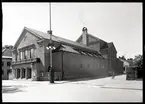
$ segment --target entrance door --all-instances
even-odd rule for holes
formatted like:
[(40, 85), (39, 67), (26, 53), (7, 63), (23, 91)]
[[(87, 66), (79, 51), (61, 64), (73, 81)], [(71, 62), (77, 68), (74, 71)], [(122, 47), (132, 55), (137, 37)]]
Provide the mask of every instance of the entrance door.
[(22, 72), (22, 78), (25, 78), (25, 69), (23, 67)]
[(16, 69), (17, 71), (17, 78), (20, 78), (20, 69)]
[(28, 74), (28, 79), (32, 77), (32, 74), (31, 76), (32, 72), (31, 68), (28, 68), (27, 72)]

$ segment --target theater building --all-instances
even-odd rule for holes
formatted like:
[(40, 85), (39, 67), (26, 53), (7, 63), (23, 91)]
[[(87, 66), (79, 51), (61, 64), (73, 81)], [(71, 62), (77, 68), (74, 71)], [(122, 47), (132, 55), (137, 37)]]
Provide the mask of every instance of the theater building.
[[(76, 41), (76, 42), (66, 39), (53, 35), (52, 34), (52, 39), (53, 43), (56, 48), (57, 49), (53, 50), (52, 57), (52, 65), (53, 69), (52, 69), (55, 73), (55, 78), (60, 80), (73, 78), (88, 77), (107, 77), (109, 74), (109, 72), (114, 72), (117, 74), (122, 74), (123, 72), (123, 63), (116, 57), (117, 53), (117, 52), (113, 43), (108, 43), (88, 33), (87, 28), (83, 28), (82, 33), (82, 34)], [(48, 33), (44, 33), (36, 30), (25, 27), (24, 28), (20, 36), (16, 42), (13, 49), (13, 55), (12, 53), (13, 61), (12, 66), (14, 75), (15, 75), (14, 79), (27, 79), (40, 81), (49, 80), (49, 76), (48, 67), (50, 62), (49, 61), (49, 50), (46, 48), (50, 41), (50, 35), (48, 31)]]

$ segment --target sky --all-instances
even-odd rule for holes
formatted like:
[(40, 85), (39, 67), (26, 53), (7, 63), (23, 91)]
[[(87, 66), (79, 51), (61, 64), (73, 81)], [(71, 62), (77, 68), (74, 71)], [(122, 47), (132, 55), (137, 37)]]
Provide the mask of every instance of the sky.
[[(51, 16), (52, 22), (51, 20), (53, 35), (59, 36), (73, 41), (76, 41), (82, 33), (82, 29), (83, 27), (87, 27), (88, 31), (88, 33), (93, 35), (107, 42), (113, 42), (116, 48), (117, 52), (117, 56), (120, 56), (125, 55), (126, 58), (134, 58), (135, 55), (142, 54), (143, 33), (142, 32), (143, 27), (142, 16), (143, 13), (142, 8), (142, 3), (101, 3), (97, 2), (91, 3), (57, 3), (53, 2), (52, 4), (51, 2)], [(24, 27), (26, 27), (38, 30), (46, 33), (50, 28), (49, 25), (50, 21), (49, 20), (49, 3), (43, 3), (37, 2), (39, 3), (2, 3), (2, 12), (3, 16), (2, 31), (2, 46), (7, 45), (14, 45), (17, 40), (19, 37)]]

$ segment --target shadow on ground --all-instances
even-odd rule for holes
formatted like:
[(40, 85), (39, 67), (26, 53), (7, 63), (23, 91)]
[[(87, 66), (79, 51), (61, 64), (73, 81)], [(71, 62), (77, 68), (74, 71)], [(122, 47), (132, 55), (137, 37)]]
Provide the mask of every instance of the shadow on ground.
[(26, 86), (18, 85), (3, 85), (2, 88), (2, 93), (13, 93), (20, 92), (24, 92), (24, 91), (20, 89)]
[[(80, 78), (76, 78), (66, 79), (62, 80), (65, 82), (55, 83), (56, 84), (60, 84), (74, 82), (76, 82), (79, 81), (77, 82), (82, 81), (87, 81), (97, 79), (105, 78), (109, 77), (107, 78), (111, 77), (109, 78), (112, 79), (112, 76), (108, 76), (106, 77), (92, 77)], [(142, 79), (135, 79), (137, 80), (133, 80), (136, 81), (142, 81)], [(118, 74), (120, 75), (116, 75), (115, 77), (120, 76), (125, 74)], [(113, 79), (117, 80), (121, 80), (119, 79), (113, 78)], [(128, 81), (130, 80), (125, 80)], [(130, 81), (132, 81), (131, 79)], [(58, 82), (59, 82), (59, 81), (58, 80)]]
[(137, 79), (135, 80), (137, 81), (143, 81), (143, 78), (139, 78)]
[[(79, 81), (77, 82), (81, 81), (85, 81), (97, 79), (106, 78), (108, 77), (85, 77), (86, 78), (83, 77), (81, 78), (79, 78), (75, 79), (77, 78), (66, 79), (62, 80), (65, 82), (57, 83), (55, 84), (60, 84), (74, 82), (75, 82)], [(121, 75), (116, 75), (119, 76)], [(111, 76), (107, 76), (109, 77)]]

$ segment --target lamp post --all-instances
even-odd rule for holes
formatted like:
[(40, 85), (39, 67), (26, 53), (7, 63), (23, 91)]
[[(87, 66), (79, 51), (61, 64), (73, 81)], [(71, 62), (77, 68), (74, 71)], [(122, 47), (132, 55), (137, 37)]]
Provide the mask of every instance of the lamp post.
[(49, 10), (50, 16), (49, 14), (50, 18), (50, 30), (46, 32), (50, 35), (50, 41), (46, 48), (48, 51), (49, 49), (49, 55), (50, 53), (49, 58), (49, 63), (50, 61), (49, 66), (49, 68), (48, 66), (49, 70), (49, 79), (50, 83), (54, 83), (54, 71), (52, 69), (52, 50), (55, 49), (55, 48), (52, 41), (52, 36), (51, 23), (51, 3), (49, 3)]

